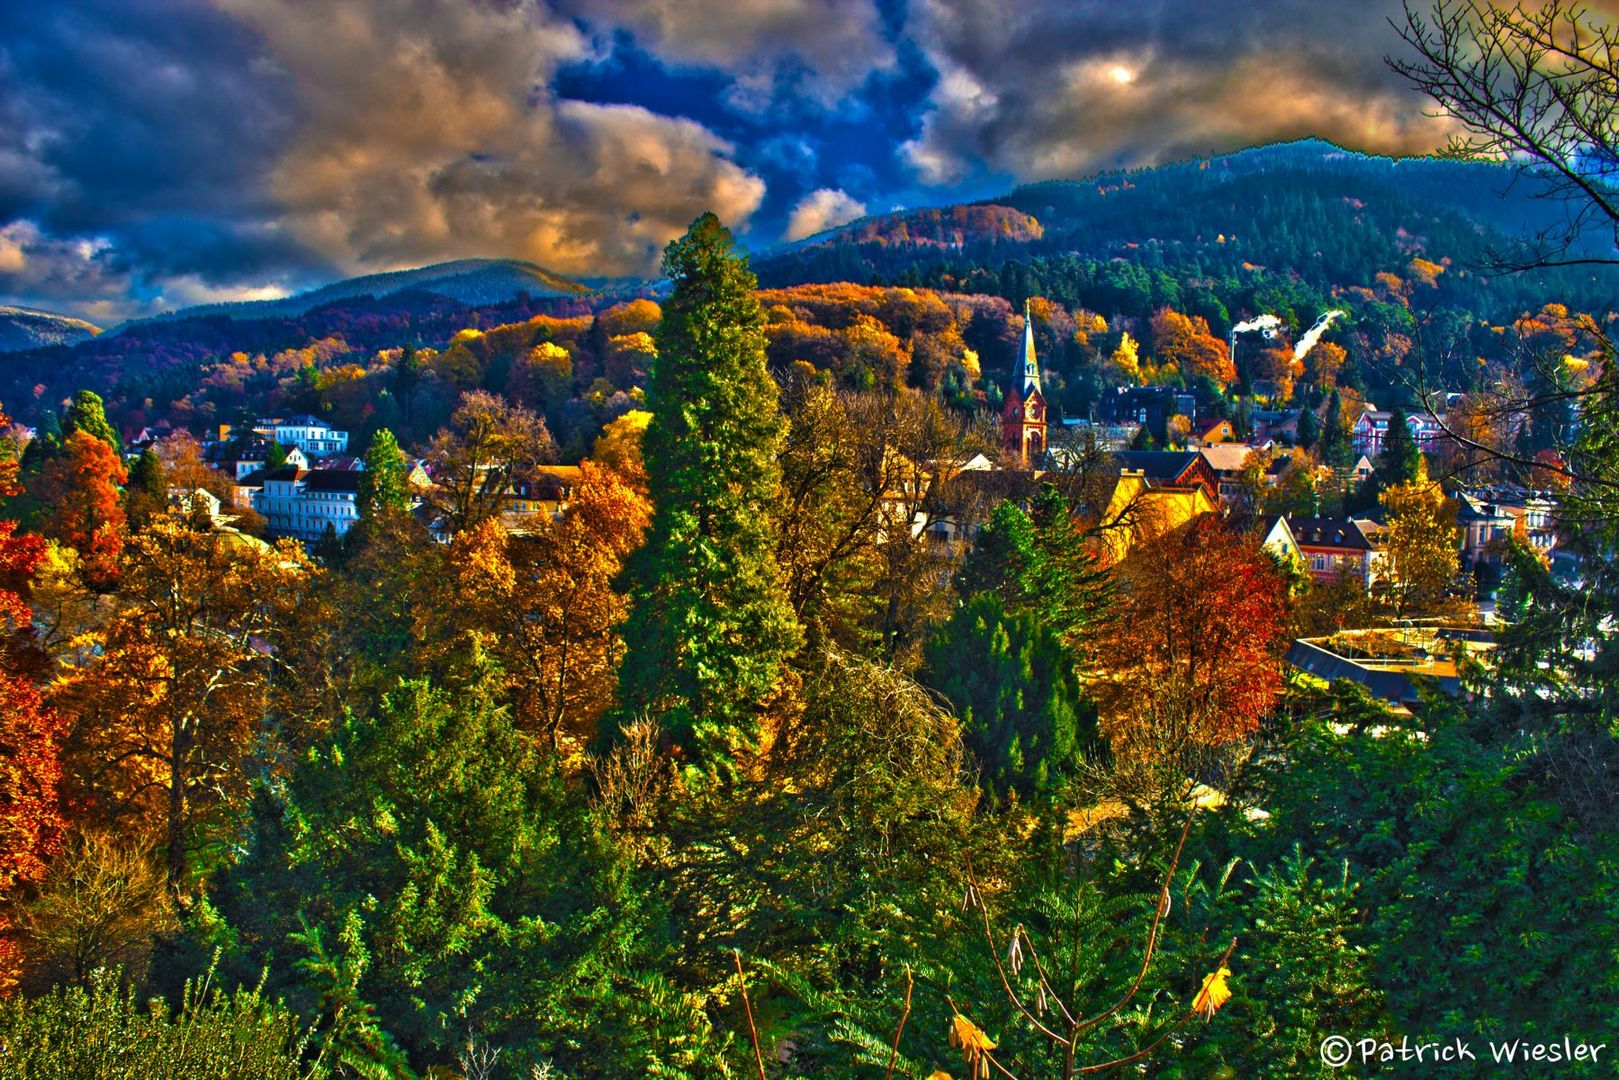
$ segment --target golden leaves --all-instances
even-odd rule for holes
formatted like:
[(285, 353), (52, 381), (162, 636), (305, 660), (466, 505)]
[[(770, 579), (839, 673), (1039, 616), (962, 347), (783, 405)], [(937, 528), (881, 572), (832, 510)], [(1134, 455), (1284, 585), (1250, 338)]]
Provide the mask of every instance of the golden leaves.
[(1193, 1003), (1193, 1010), (1202, 1015), (1206, 1021), (1211, 1020), (1213, 1016), (1232, 996), (1226, 980), (1231, 974), (1229, 967), (1221, 966), (1214, 972), (1205, 977)]
[(990, 1075), (988, 1053), (996, 1048), (996, 1043), (971, 1021), (957, 1012), (952, 1021), (948, 1036), (950, 1046), (961, 1050), (965, 1062), (970, 1067), (973, 1080)]

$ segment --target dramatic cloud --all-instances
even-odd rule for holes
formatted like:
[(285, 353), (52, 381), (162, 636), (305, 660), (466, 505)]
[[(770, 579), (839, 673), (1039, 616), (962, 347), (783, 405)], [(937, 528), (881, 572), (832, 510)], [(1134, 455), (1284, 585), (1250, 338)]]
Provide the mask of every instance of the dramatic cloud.
[(939, 75), (922, 131), (903, 150), (927, 183), (950, 184), (984, 167), (1025, 179), (1072, 177), (1105, 167), (1144, 165), (1269, 141), (1315, 135), (1371, 152), (1428, 152), (1444, 140), (1445, 124), (1422, 115), (1428, 103), (1388, 70), (1382, 58), (1398, 44), (1385, 19), (1400, 12), (1393, 0), (1327, 5), (1310, 0), (1266, 0), (1213, 10), (1195, 0), (1151, 0), (1138, 4), (1038, 0), (1013, 7), (991, 0), (916, 0), (908, 28)]
[(807, 93), (825, 105), (834, 103), (859, 88), (873, 72), (889, 70), (895, 65), (894, 49), (884, 38), (878, 11), (872, 0), (563, 0), (564, 11), (592, 25), (621, 28), (630, 32), (641, 45), (668, 62), (723, 70), (736, 78), (731, 101), (755, 109), (767, 105), (778, 90)]
[(61, 237), (48, 234), (33, 220), (22, 219), (0, 226), (0, 302), (43, 308), (109, 326), (133, 317), (200, 304), (278, 298), (291, 292), (288, 286), (274, 284), (246, 285), (222, 284), (194, 272), (154, 274), (141, 267), (107, 238)]
[[(75, 0), (70, 4), (0, 3), (0, 299), (76, 312), (103, 322), (200, 300), (268, 295), (320, 284), (336, 276), (466, 256), (523, 256), (564, 273), (591, 276), (655, 272), (663, 245), (710, 208), (756, 243), (837, 226), (873, 207), (988, 197), (1013, 180), (1079, 176), (1313, 134), (1371, 152), (1424, 152), (1441, 142), (1446, 124), (1423, 116), (1428, 103), (1389, 71), (1382, 58), (1401, 46), (1385, 19), (1400, 16), (1398, 0), (1265, 0), (1214, 6), (1194, 0), (1025, 0), (491, 0)], [(1619, 0), (1600, 0), (1596, 8), (1611, 17)]]
[(286, 206), (292, 230), (315, 249), (350, 271), (393, 267), (455, 257), (499, 254), (525, 257), (565, 273), (622, 273), (651, 271), (661, 247), (707, 208), (734, 224), (746, 221), (763, 197), (763, 182), (730, 160), (731, 146), (694, 121), (658, 115), (640, 107), (559, 100), (548, 87), (559, 64), (586, 57), (589, 45), (575, 25), (529, 3), (475, 4), (424, 0), (347, 2), (336, 19), (312, 18), (301, 0), (223, 0), (226, 7), (262, 32), (272, 54), (295, 80), (305, 118), (296, 138), (271, 173), (271, 189)]
[(867, 213), (866, 205), (839, 189), (824, 188), (812, 192), (794, 206), (789, 218), (784, 239), (788, 241), (798, 240), (858, 219)]
[(48, 304), (50, 309), (95, 320), (121, 317), (132, 280), (105, 240), (53, 237), (42, 231), (36, 222), (22, 218), (0, 227), (0, 302), (15, 302), (27, 305)]
[(0, 272), (0, 291), (106, 320), (153, 307), (184, 280), (208, 289), (301, 280), (331, 271), (280, 230), (280, 206), (268, 193), (264, 178), (297, 119), (289, 83), (260, 57), (254, 36), (233, 19), (198, 0), (85, 0), (71, 5), (0, 4), (0, 227), (5, 230), (10, 269)]

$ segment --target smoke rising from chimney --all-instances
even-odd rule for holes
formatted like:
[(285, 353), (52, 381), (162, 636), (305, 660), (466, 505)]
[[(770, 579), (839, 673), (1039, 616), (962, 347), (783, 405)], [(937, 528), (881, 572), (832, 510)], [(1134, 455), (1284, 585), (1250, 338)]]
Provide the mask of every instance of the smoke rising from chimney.
[(1301, 361), (1309, 351), (1313, 348), (1335, 319), (1348, 313), (1344, 310), (1334, 309), (1326, 312), (1300, 339), (1294, 347), (1294, 361)]
[(1276, 329), (1280, 326), (1280, 319), (1272, 314), (1263, 314), (1253, 319), (1235, 324), (1230, 332), (1233, 337), (1237, 334), (1257, 330), (1265, 331), (1265, 337), (1274, 337)]

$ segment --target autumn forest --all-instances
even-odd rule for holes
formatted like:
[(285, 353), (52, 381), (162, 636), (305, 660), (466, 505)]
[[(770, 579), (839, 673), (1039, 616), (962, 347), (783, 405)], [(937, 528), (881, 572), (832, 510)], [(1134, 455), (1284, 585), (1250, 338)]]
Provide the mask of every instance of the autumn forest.
[(1390, 62), (1460, 133), (1447, 154), (1393, 159), (1308, 140), (1020, 186), (993, 200), (866, 214), (766, 247), (708, 211), (660, 239), (655, 272), (583, 284), (513, 259), (430, 266), (403, 283), (198, 307), (0, 353), (0, 1078), (480, 1080), (1079, 1077), (1221, 1078), (1401, 1074), (1375, 1047), (1499, 1040), (1570, 1076), (1608, 1076), (1619, 1025), (1619, 380), (1611, 24), (1560, 3), (1513, 10), (1443, 2), (1394, 26), (1414, 58)]

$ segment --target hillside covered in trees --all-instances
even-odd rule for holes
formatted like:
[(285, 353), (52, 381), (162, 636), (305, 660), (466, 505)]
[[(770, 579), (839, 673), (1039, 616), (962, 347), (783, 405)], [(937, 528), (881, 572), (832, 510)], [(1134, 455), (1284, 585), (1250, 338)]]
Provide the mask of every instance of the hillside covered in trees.
[[(1014, 191), (990, 203), (875, 217), (748, 258), (712, 213), (667, 248), (659, 282), (598, 292), (510, 262), (350, 283), (265, 307), (183, 313), (0, 363), (7, 443), (0, 470), (0, 1076), (422, 1078), (1263, 1077), (1332, 1076), (1322, 1040), (1513, 1040), (1541, 1051), (1606, 1040), (1619, 1022), (1619, 747), (1615, 744), (1619, 270), (1592, 265), (1499, 275), (1488, 260), (1554, 219), (1496, 165), (1368, 158), (1306, 143)], [(354, 507), (354, 520), (306, 544), (276, 532), (256, 509), (275, 483)], [(1415, 673), (1403, 695), (1287, 662), (1298, 639)], [(346, 431), (344, 467), (291, 465), (271, 417)], [(1306, 563), (1304, 540), (1331, 530), (1375, 539), (1381, 566)], [(1510, 522), (1473, 553), (1467, 533), (1515, 492), (1554, 520)], [(1033, 456), (1007, 433), (1028, 422), (1052, 437)], [(1585, 1057), (1566, 1075), (1611, 1076), (1610, 1060)], [(1217, 476), (1203, 450), (1238, 454)]]
[[(1578, 266), (1511, 275), (1492, 272), (1489, 261), (1529, 232), (1553, 228), (1560, 210), (1500, 166), (1434, 160), (1373, 158), (1306, 141), (1150, 170), (1020, 188), (991, 205), (883, 216), (755, 257), (770, 318), (774, 366), (803, 359), (857, 386), (877, 381), (943, 391), (959, 404), (999, 400), (1025, 301), (1037, 297), (1040, 344), (1057, 382), (1052, 402), (1070, 418), (1089, 415), (1103, 387), (1139, 374), (1107, 363), (1129, 340), (1153, 352), (1153, 321), (1166, 310), (1198, 320), (1221, 341), (1242, 320), (1272, 313), (1293, 342), (1326, 311), (1343, 309), (1327, 340), (1346, 352), (1339, 380), (1365, 400), (1413, 408), (1400, 367), (1415, 348), (1427, 381), (1461, 393), (1495, 377), (1508, 351), (1502, 329), (1549, 303), (1602, 318), (1619, 307), (1619, 277), (1610, 266)], [(0, 397), (24, 423), (44, 421), (81, 387), (100, 393), (121, 431), (162, 423), (200, 429), (241, 420), (246, 412), (320, 411), (363, 437), (382, 425), (424, 437), (444, 421), (458, 393), (472, 386), (509, 394), (543, 412), (578, 454), (606, 418), (602, 402), (644, 389), (647, 345), (631, 337), (655, 329), (632, 299), (657, 299), (660, 287), (593, 293), (549, 277), (523, 287), (538, 268), (470, 263), (357, 280), (298, 298), (143, 321), (80, 344), (12, 354), (0, 374)], [(549, 375), (543, 394), (509, 383), (541, 340), (568, 350), (571, 372)], [(1244, 387), (1255, 378), (1325, 387), (1321, 379), (1281, 370), (1245, 338), (1237, 359)], [(419, 383), (407, 370), (391, 385), (402, 349), (436, 357)], [(498, 272), (503, 301), (482, 304), (471, 284)], [(912, 290), (880, 305), (855, 286)], [(1191, 384), (1195, 373), (1176, 370), (1159, 378)], [(429, 395), (408, 406), (400, 394)]]

